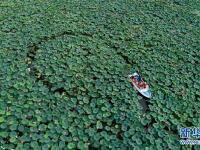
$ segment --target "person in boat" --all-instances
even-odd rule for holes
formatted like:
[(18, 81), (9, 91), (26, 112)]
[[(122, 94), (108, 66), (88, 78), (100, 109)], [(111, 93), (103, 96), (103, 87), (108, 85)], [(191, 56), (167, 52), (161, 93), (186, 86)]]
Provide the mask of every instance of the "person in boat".
[(130, 80), (129, 81), (131, 82), (132, 86), (136, 87), (136, 91), (137, 90), (144, 96), (148, 98), (152, 97), (151, 96), (151, 92), (149, 90), (149, 86), (143, 79), (140, 75), (139, 71), (136, 71), (136, 72), (130, 75), (129, 76)]
[(138, 86), (140, 89), (148, 89), (149, 87), (147, 83), (143, 81), (139, 83)]
[(136, 82), (136, 83), (140, 89), (148, 89), (149, 87), (147, 83), (143, 81), (141, 76), (140, 75), (138, 71), (137, 72), (133, 74), (132, 79), (137, 81)]
[(133, 77), (138, 83), (142, 81), (142, 79), (140, 75), (138, 74), (140, 73), (135, 73), (134, 72)]

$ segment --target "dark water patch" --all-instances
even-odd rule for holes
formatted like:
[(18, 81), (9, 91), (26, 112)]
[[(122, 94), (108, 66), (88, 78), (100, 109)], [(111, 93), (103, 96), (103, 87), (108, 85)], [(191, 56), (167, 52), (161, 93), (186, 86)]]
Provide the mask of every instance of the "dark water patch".
[(123, 140), (122, 132), (118, 132), (116, 136), (119, 140)]
[(147, 132), (149, 128), (151, 128), (152, 127), (155, 122), (156, 124), (156, 121), (153, 117), (150, 122), (146, 125), (144, 127), (145, 132)]
[(117, 52), (117, 54), (123, 58), (126, 63), (126, 64), (130, 64), (131, 66), (132, 63), (129, 59), (129, 57), (120, 52)]
[(66, 93), (66, 89), (65, 91), (64, 87), (60, 87), (62, 88), (58, 88), (53, 91), (53, 93), (59, 92), (57, 93), (61, 94)]
[(149, 101), (150, 99), (145, 97), (141, 94), (138, 92), (138, 96), (139, 95), (143, 98), (141, 99), (140, 99), (139, 103), (140, 103), (143, 109), (144, 114), (145, 113), (149, 110), (149, 106), (150, 102)]
[(147, 43), (145, 44), (144, 45), (145, 48), (150, 48), (154, 47), (154, 45), (149, 43)]
[(99, 149), (94, 147), (90, 144), (88, 148), (90, 149), (88, 150), (99, 150)]

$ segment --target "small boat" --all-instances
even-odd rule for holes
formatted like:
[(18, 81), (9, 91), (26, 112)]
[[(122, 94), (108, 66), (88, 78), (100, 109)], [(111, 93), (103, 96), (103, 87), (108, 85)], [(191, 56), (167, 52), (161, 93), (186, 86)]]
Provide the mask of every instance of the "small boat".
[(129, 76), (130, 81), (133, 87), (141, 94), (145, 97), (147, 98), (151, 98), (152, 95), (148, 84), (143, 80), (138, 72), (136, 72), (130, 75)]

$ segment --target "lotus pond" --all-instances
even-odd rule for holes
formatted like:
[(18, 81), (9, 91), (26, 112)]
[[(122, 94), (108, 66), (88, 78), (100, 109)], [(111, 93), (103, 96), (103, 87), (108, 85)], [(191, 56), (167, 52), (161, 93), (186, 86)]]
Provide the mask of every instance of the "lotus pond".
[[(0, 5), (0, 149), (8, 149), (27, 150), (31, 149), (42, 150), (78, 149), (85, 150), (105, 149), (122, 150), (130, 149), (139, 150), (164, 150), (168, 149), (179, 150), (193, 149), (198, 150), (199, 146), (182, 146), (178, 143), (180, 139), (179, 132), (180, 127), (200, 127), (200, 8), (200, 2), (196, 0), (151, 0), (105, 1), (89, 0), (83, 1), (75, 0), (71, 1), (63, 0), (35, 0), (23, 1), (1, 0)], [(138, 69), (149, 84), (153, 93), (153, 97), (147, 101), (133, 90), (127, 78), (131, 67)]]

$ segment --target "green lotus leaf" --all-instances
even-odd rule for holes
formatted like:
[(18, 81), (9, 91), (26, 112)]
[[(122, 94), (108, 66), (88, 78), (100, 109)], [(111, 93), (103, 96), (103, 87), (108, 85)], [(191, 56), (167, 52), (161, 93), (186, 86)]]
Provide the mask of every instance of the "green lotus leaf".
[(102, 123), (100, 122), (102, 121), (97, 121), (96, 125), (97, 129), (102, 129), (103, 127)]
[(0, 123), (4, 122), (4, 117), (0, 117)]
[(8, 136), (8, 132), (5, 132), (1, 131), (0, 133), (0, 137), (6, 138)]
[(71, 142), (67, 144), (67, 148), (70, 149), (74, 149), (76, 147), (75, 143)]

